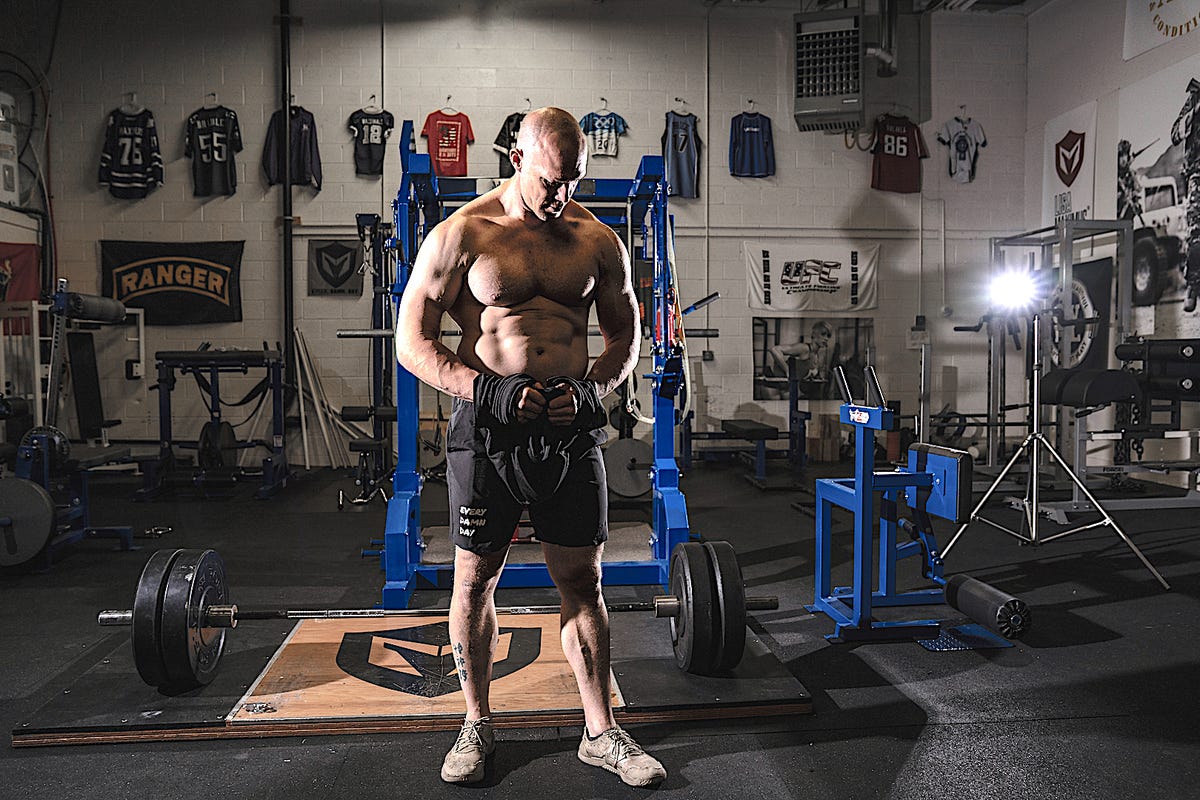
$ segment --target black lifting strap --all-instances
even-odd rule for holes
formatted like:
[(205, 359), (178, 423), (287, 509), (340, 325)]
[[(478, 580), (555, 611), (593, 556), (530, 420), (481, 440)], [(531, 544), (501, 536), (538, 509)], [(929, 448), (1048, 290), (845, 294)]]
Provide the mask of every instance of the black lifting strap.
[[(270, 386), (269, 370), (268, 375), (261, 379), (256, 385), (251, 388), (241, 400), (234, 402), (228, 402), (217, 399), (220, 405), (227, 407), (240, 407), (259, 399), (265, 395)], [(200, 368), (196, 368), (191, 372), (200, 390), (209, 398), (213, 398), (213, 392), (211, 384), (200, 372)], [(206, 341), (197, 349), (201, 351), (209, 349), (209, 345)]]

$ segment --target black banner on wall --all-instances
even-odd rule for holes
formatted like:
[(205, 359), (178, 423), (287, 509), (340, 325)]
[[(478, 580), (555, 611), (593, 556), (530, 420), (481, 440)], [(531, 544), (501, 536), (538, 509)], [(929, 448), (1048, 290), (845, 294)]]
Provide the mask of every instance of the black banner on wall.
[(244, 246), (244, 241), (218, 242), (157, 242), (101, 241), (102, 293), (132, 307), (145, 309), (147, 325), (177, 325), (241, 321), (240, 267)]
[[(1073, 284), (1070, 310), (1062, 310), (1057, 302), (1055, 311), (1063, 314), (1063, 324), (1053, 326), (1054, 333), (1050, 359), (1055, 366), (1070, 369), (1106, 369), (1108, 365), (1110, 320), (1113, 314), (1112, 299), (1113, 261), (1110, 257), (1072, 265)], [(1063, 359), (1063, 349), (1067, 349), (1065, 363)]]
[(308, 295), (313, 296), (346, 296), (361, 297), (363, 290), (363, 273), (359, 271), (363, 258), (361, 243), (355, 240), (331, 240), (315, 239), (309, 241), (308, 262)]

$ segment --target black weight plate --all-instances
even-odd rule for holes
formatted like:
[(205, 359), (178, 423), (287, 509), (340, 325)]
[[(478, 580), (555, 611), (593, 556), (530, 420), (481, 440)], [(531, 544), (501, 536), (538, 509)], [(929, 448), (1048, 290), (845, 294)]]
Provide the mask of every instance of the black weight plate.
[(183, 692), (208, 684), (215, 676), (223, 650), (226, 628), (204, 627), (204, 612), (210, 605), (228, 603), (228, 592), (222, 560), (214, 550), (183, 550), (173, 564), (166, 578), (161, 614), (162, 657), (166, 675), (164, 689), (173, 693)]
[(71, 444), (66, 434), (59, 429), (52, 426), (37, 426), (27, 431), (22, 437), (19, 444), (20, 447), (32, 446), (35, 436), (44, 436), (48, 438), (50, 469), (53, 473), (61, 471), (69, 459), (71, 452)]
[(651, 445), (638, 439), (622, 438), (611, 442), (602, 450), (608, 488), (619, 497), (634, 498), (646, 495), (652, 488), (649, 472), (653, 459), (653, 449)]
[(0, 526), (0, 566), (14, 566), (27, 562), (41, 552), (55, 531), (55, 504), (49, 493), (40, 485), (32, 481), (15, 477), (0, 479), (0, 517), (9, 519), (8, 525)]
[(163, 664), (161, 644), (161, 610), (166, 578), (173, 563), (182, 550), (158, 550), (150, 557), (139, 578), (134, 600), (131, 636), (135, 663), (139, 674), (147, 684), (157, 687), (166, 685), (166, 671)]
[(681, 669), (696, 674), (711, 674), (716, 658), (716, 629), (714, 594), (707, 554), (698, 542), (682, 542), (675, 547), (670, 561), (669, 580), (670, 593), (679, 599), (679, 615), (671, 619), (671, 637), (677, 664)]
[(724, 541), (713, 541), (702, 544), (707, 554), (714, 584), (717, 612), (715, 616), (718, 630), (715, 640), (719, 649), (713, 665), (714, 672), (726, 672), (733, 669), (741, 661), (745, 646), (746, 610), (745, 592), (740, 568), (732, 545)]
[(239, 445), (235, 430), (229, 422), (223, 421), (218, 426), (218, 444), (220, 456), (220, 466), (227, 468), (233, 468), (238, 465)]
[(218, 439), (218, 427), (210, 421), (204, 423), (197, 441), (197, 465), (200, 470), (205, 471), (212, 469), (220, 465), (221, 455)]

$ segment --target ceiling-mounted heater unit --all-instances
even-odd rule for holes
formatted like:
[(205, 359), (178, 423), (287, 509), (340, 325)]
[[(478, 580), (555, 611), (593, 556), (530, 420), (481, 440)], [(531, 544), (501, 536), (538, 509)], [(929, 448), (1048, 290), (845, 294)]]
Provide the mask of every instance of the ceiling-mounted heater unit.
[(795, 97), (794, 114), (799, 130), (836, 132), (855, 129), (863, 125), (863, 58), (862, 17), (857, 8), (844, 10), (798, 14), (794, 18), (795, 46)]

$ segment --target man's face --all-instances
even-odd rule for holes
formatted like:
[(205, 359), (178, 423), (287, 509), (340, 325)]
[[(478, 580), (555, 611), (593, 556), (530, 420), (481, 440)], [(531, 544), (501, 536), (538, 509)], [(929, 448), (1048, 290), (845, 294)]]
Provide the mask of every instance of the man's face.
[(523, 203), (539, 220), (544, 221), (560, 218), (586, 171), (586, 149), (562, 146), (549, 139), (543, 139), (540, 145), (527, 152), (518, 148), (512, 151), (512, 161), (517, 173), (517, 178)]

